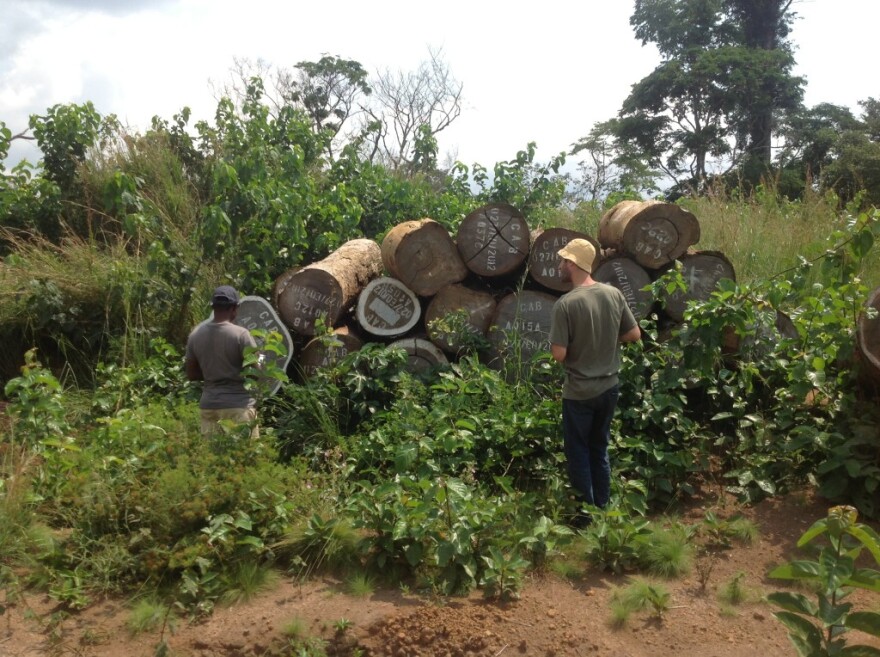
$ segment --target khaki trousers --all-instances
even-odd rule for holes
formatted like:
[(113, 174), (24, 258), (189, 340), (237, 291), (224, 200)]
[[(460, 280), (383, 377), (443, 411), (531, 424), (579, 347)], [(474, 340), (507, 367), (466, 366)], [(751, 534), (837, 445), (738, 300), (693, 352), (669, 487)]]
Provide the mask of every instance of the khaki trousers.
[[(257, 416), (256, 408), (230, 408), (228, 409), (200, 409), (201, 429), (202, 436), (210, 437), (222, 432), (218, 421), (227, 420), (239, 424), (254, 423)], [(254, 424), (251, 433), (251, 438), (255, 438), (259, 437), (259, 427)]]

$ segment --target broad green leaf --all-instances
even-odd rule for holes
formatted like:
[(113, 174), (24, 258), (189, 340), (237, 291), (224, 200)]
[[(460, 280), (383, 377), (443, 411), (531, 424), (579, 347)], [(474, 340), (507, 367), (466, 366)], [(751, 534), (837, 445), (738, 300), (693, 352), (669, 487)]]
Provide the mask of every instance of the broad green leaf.
[(869, 646), (861, 645), (844, 646), (837, 654), (841, 657), (880, 657), (880, 649)]
[(811, 616), (815, 616), (818, 612), (817, 606), (805, 596), (799, 593), (783, 592), (774, 592), (767, 596), (768, 601), (782, 608), (787, 611), (803, 614)]
[(413, 543), (408, 545), (405, 551), (406, 559), (410, 566), (415, 567), (421, 563), (423, 555), (423, 548), (421, 543)]
[(771, 571), (768, 576), (772, 578), (781, 579), (804, 579), (815, 578), (821, 574), (821, 569), (818, 563), (807, 561), (796, 561), (778, 567)]
[(827, 519), (823, 518), (815, 522), (800, 538), (797, 543), (797, 547), (802, 547), (818, 536), (828, 531), (828, 526)]
[(455, 555), (455, 547), (453, 543), (447, 541), (439, 542), (437, 549), (437, 564), (441, 567), (445, 567)]
[[(774, 616), (788, 628), (793, 642), (798, 649), (799, 653), (804, 657), (811, 657), (818, 654), (822, 644), (822, 635), (818, 628), (808, 620), (794, 613), (786, 611), (774, 612)], [(796, 637), (801, 641), (795, 642)]]
[(250, 535), (247, 535), (235, 542), (239, 545), (250, 545), (257, 548), (261, 548), (265, 546), (264, 545), (263, 541), (258, 537)]
[(850, 629), (858, 630), (874, 636), (880, 637), (880, 613), (863, 611), (861, 612), (853, 612), (848, 615), (845, 622), (845, 626)]
[(852, 525), (847, 532), (861, 542), (871, 553), (878, 565), (880, 565), (880, 535), (872, 528), (868, 526), (860, 524)]
[(847, 614), (852, 608), (852, 604), (846, 603), (836, 605), (832, 605), (830, 601), (826, 596), (822, 595), (820, 599), (818, 618), (821, 620), (825, 627), (837, 626), (842, 624)]
[(860, 569), (853, 574), (845, 583), (847, 586), (851, 586), (880, 593), (880, 572), (867, 569)]

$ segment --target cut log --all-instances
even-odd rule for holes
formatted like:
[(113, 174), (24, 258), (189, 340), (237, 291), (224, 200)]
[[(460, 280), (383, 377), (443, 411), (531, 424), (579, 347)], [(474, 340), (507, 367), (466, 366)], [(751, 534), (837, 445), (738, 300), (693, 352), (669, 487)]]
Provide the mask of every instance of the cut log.
[(369, 282), (359, 296), (356, 312), (356, 319), (363, 330), (372, 335), (382, 337), (395, 337), (402, 336), (416, 325), (421, 316), (421, 308), (419, 298), (401, 280), (389, 277), (379, 277)]
[(641, 320), (648, 316), (653, 302), (652, 291), (643, 289), (651, 283), (651, 278), (647, 271), (632, 259), (628, 257), (618, 256), (602, 262), (592, 275), (596, 281), (611, 285), (619, 289), (623, 294), (636, 320)]
[(434, 220), (426, 218), (401, 223), (390, 230), (382, 241), (381, 250), (382, 261), (389, 274), (398, 279), (419, 296), (432, 296), (447, 285), (461, 281), (467, 276), (468, 270), (461, 258), (454, 242), (447, 229)]
[(495, 369), (501, 369), (504, 363), (511, 360), (519, 364), (527, 364), (538, 352), (549, 351), (549, 334), (552, 309), (557, 297), (549, 293), (527, 290), (505, 296), (498, 304), (487, 333), (490, 345), (486, 360), (487, 365)]
[(692, 300), (701, 301), (707, 300), (716, 288), (720, 280), (725, 279), (735, 280), (735, 272), (732, 263), (722, 253), (711, 251), (704, 251), (686, 254), (680, 258), (681, 268), (681, 274), (687, 287), (687, 292), (678, 291), (664, 295), (665, 302), (664, 311), (672, 319), (678, 322), (683, 321), (687, 303)]
[(698, 242), (700, 237), (699, 223), (693, 214), (677, 205), (659, 201), (622, 201), (606, 212), (600, 220), (598, 238), (603, 247), (616, 249), (634, 258), (639, 264), (647, 269), (659, 269), (685, 254), (688, 248)]
[[(440, 290), (432, 299), (425, 312), (425, 322), (429, 339), (436, 345), (448, 353), (457, 354), (467, 348), (468, 344), (485, 337), (491, 319), (496, 307), (496, 301), (490, 293), (473, 290), (460, 284), (452, 284)], [(463, 314), (463, 322), (460, 326), (455, 320), (443, 322), (444, 318), (459, 312)]]
[(595, 239), (583, 233), (565, 228), (549, 228), (540, 232), (536, 231), (532, 236), (532, 244), (529, 259), (528, 269), (531, 279), (549, 289), (559, 292), (565, 292), (570, 290), (572, 286), (571, 282), (562, 282), (559, 266), (561, 260), (557, 252), (573, 239), (579, 238), (588, 240), (596, 248), (597, 258), (593, 265), (594, 270), (599, 263), (600, 245)]
[[(261, 351), (260, 355), (282, 371), (286, 371), (294, 353), (294, 343), (287, 329), (268, 300), (258, 296), (245, 296), (240, 299), (240, 303), (234, 324), (245, 327), (250, 331), (259, 330), (278, 333), (286, 350), (286, 354), (280, 355), (267, 351)], [(261, 383), (268, 396), (274, 395), (281, 386), (281, 382), (276, 379), (261, 376)], [(256, 342), (259, 348), (265, 343), (265, 338), (257, 337)]]
[(381, 275), (382, 271), (380, 246), (370, 239), (356, 239), (348, 242), (319, 262), (304, 267), (290, 276), (286, 285), (279, 295), (278, 309), (282, 319), (290, 329), (301, 335), (310, 336), (315, 335), (315, 320), (322, 316), (328, 327), (336, 325), (344, 313), (349, 309), (365, 286), (373, 279)]
[(281, 295), (289, 284), (290, 280), (302, 267), (297, 266), (286, 271), (277, 277), (274, 282), (271, 298), (271, 302), (275, 308), (279, 308)]
[(456, 241), (459, 254), (470, 271), (480, 276), (489, 277), (505, 276), (515, 272), (522, 267), (529, 255), (530, 240), (528, 224), (522, 213), (511, 205), (500, 203), (486, 205), (468, 214), (462, 221), (457, 232)]
[(858, 353), (862, 365), (861, 369), (874, 384), (880, 383), (880, 287), (873, 290), (869, 295), (865, 305), (865, 309), (859, 316), (857, 326), (857, 335)]
[(406, 350), (408, 358), (405, 369), (412, 373), (420, 373), (428, 370), (433, 367), (448, 363), (448, 360), (442, 351), (430, 341), (424, 338), (412, 337), (414, 338), (404, 338), (393, 342), (388, 345), (389, 348), (400, 348)]
[(305, 378), (311, 378), (318, 370), (332, 367), (348, 354), (359, 350), (363, 344), (362, 340), (345, 325), (334, 330), (332, 335), (315, 337), (306, 344), (299, 356), (298, 362)]

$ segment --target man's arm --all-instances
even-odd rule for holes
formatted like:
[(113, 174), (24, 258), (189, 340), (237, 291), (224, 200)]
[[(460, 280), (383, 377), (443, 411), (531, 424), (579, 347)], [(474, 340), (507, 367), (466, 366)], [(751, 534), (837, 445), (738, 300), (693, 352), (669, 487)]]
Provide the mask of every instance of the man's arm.
[(641, 332), (639, 326), (635, 325), (632, 329), (619, 336), (619, 342), (623, 343), (634, 342), (640, 340), (641, 336)]
[(195, 358), (186, 358), (185, 363), (185, 370), (188, 381), (202, 381), (204, 378), (201, 368), (198, 362)]
[(564, 362), (565, 358), (567, 354), (567, 347), (560, 345), (555, 344), (551, 344), (551, 354), (554, 360), (561, 363)]

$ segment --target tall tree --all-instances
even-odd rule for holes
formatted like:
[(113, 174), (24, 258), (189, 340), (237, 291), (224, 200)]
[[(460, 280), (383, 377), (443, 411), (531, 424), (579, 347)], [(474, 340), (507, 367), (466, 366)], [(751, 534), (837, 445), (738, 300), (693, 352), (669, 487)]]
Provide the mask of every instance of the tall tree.
[[(633, 86), (630, 95), (623, 101), (618, 120), (607, 123), (618, 143), (642, 152), (648, 164), (670, 176), (679, 186), (700, 187), (712, 174), (724, 173), (741, 164), (747, 152), (760, 152), (762, 161), (769, 163), (769, 147), (775, 113), (800, 106), (802, 80), (790, 74), (794, 62), (785, 40), (789, 20), (787, 2), (769, 0), (637, 0), (630, 22), (642, 44), (654, 43), (663, 59), (654, 71)], [(768, 29), (768, 5), (775, 5), (776, 22)]]

